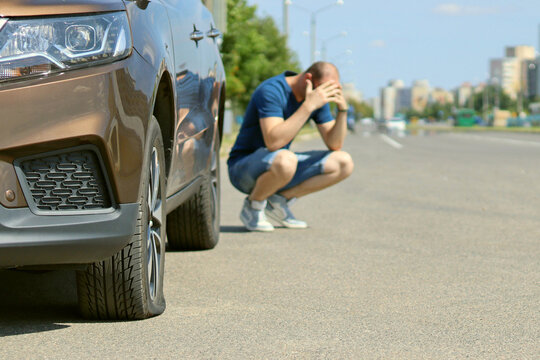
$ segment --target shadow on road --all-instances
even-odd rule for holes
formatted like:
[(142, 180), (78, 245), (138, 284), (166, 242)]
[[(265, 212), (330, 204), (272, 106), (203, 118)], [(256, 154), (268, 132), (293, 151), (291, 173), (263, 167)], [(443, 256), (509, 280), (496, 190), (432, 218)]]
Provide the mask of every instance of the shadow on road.
[(249, 231), (243, 226), (222, 226), (221, 225), (220, 230), (222, 233), (245, 233)]
[(79, 322), (83, 321), (78, 312), (75, 279), (75, 273), (71, 271), (56, 271), (37, 273), (14, 271), (0, 271), (0, 281), (3, 290), (0, 299), (0, 337), (57, 330), (70, 327), (60, 323), (69, 322)]

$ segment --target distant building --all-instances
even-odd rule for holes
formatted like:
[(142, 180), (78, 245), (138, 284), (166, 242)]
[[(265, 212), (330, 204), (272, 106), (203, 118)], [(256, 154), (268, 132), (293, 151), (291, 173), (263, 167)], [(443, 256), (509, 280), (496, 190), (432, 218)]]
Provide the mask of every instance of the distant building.
[(389, 86), (399, 89), (404, 87), (404, 82), (402, 80), (398, 79), (394, 79), (389, 81)]
[(519, 87), (518, 92), (520, 92), (525, 96), (528, 92), (528, 69), (530, 62), (535, 60), (535, 48), (532, 46), (525, 46), (521, 46), (509, 47), (506, 49), (508, 57), (508, 54), (513, 54), (513, 58), (514, 57), (519, 59), (519, 70), (520, 74)]
[(441, 88), (434, 88), (430, 94), (430, 97), (429, 102), (432, 103), (437, 103), (443, 105), (449, 104), (453, 104), (454, 102), (454, 95), (453, 93)]
[(373, 111), (373, 118), (376, 119), (380, 119), (382, 118), (381, 99), (380, 97), (375, 97), (367, 100), (368, 105), (372, 107)]
[(527, 94), (529, 91), (529, 74), (528, 69), (530, 62), (535, 60), (535, 49), (531, 46), (519, 45), (521, 46), (506, 47), (505, 52), (505, 58), (493, 59), (490, 62), (490, 73), (491, 83), (495, 82), (513, 99), (517, 99), (520, 94)]
[(478, 94), (483, 93), (487, 85), (485, 82), (481, 82), (473, 88), (473, 92), (474, 94)]
[(408, 110), (412, 107), (412, 89), (410, 88), (399, 88), (398, 90), (397, 88), (396, 99), (396, 112), (398, 113), (402, 113)]
[(513, 57), (510, 58), (506, 58), (492, 59), (490, 62), (490, 78), (500, 86), (511, 98), (515, 100), (519, 91), (522, 89), (521, 78), (521, 66), (520, 59)]
[(395, 116), (397, 112), (397, 107), (398, 91), (404, 87), (404, 84), (402, 80), (390, 80), (389, 85), (381, 90), (381, 102), (382, 118), (388, 120)]
[(391, 86), (387, 86), (381, 90), (381, 104), (382, 118), (386, 120), (390, 119), (395, 116), (396, 110), (396, 99), (397, 89)]
[(506, 47), (505, 52), (506, 57), (511, 58), (518, 58), (522, 60), (530, 60), (535, 58), (535, 49), (533, 46), (519, 45), (521, 46)]
[(345, 98), (347, 101), (352, 100), (356, 102), (361, 103), (363, 100), (363, 93), (355, 88), (355, 87), (354, 83), (344, 83), (343, 86), (343, 94)]
[(418, 80), (413, 83), (411, 90), (411, 108), (418, 112), (423, 112), (427, 106), (430, 94), (430, 86), (428, 80)]
[(468, 107), (471, 108), (473, 107), (472, 101), (473, 88), (471, 84), (467, 82), (466, 82), (456, 89), (457, 105), (458, 106), (462, 108)]
[(523, 91), (525, 96), (531, 99), (539, 95), (539, 90), (538, 85), (539, 79), (538, 72), (540, 63), (540, 59), (536, 59), (532, 60), (525, 60), (523, 67), (525, 82)]

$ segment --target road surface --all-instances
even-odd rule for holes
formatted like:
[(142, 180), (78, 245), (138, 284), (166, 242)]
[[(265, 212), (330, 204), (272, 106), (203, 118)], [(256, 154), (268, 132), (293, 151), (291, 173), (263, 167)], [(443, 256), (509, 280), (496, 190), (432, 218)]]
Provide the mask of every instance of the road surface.
[[(269, 234), (244, 232), (238, 217), (244, 196), (233, 189), (225, 176), (222, 183), (222, 235), (216, 249), (203, 252), (167, 253), (165, 289), (168, 309), (162, 316), (139, 322), (89, 322), (78, 317), (73, 273), (64, 271), (36, 274), (1, 272), (0, 359), (66, 358), (321, 359), (438, 359), (461, 358), (486, 359), (540, 359), (540, 135), (485, 133), (424, 133), (403, 137), (358, 133), (348, 137), (346, 147), (355, 161), (355, 173), (342, 184), (300, 200), (292, 207), (296, 215), (310, 224), (309, 230), (278, 230)], [(295, 150), (321, 148), (323, 143), (316, 138), (296, 145)]]

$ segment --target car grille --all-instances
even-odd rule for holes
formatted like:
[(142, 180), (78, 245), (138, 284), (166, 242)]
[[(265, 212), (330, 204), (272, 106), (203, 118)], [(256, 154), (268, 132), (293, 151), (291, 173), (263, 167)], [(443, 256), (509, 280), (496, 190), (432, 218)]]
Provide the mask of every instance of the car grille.
[(26, 193), (30, 195), (38, 210), (47, 211), (64, 211), (106, 209), (112, 206), (107, 184), (104, 178), (99, 159), (94, 151), (88, 150), (80, 150), (53, 154), (20, 161), (18, 165), (24, 178), (24, 184), (28, 187)]

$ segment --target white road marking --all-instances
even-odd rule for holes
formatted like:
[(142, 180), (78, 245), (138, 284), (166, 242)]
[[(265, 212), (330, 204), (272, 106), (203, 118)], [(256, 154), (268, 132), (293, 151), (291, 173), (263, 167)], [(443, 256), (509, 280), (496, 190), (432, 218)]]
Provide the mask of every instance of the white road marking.
[(393, 147), (397, 149), (402, 149), (403, 147), (404, 146), (388, 136), (384, 134), (380, 134), (381, 139), (388, 144)]
[(505, 138), (494, 137), (477, 135), (471, 134), (458, 134), (452, 133), (448, 135), (456, 137), (475, 139), (487, 141), (498, 142), (510, 144), (514, 145), (527, 146), (540, 147), (540, 141), (538, 142), (527, 140), (521, 140)]

